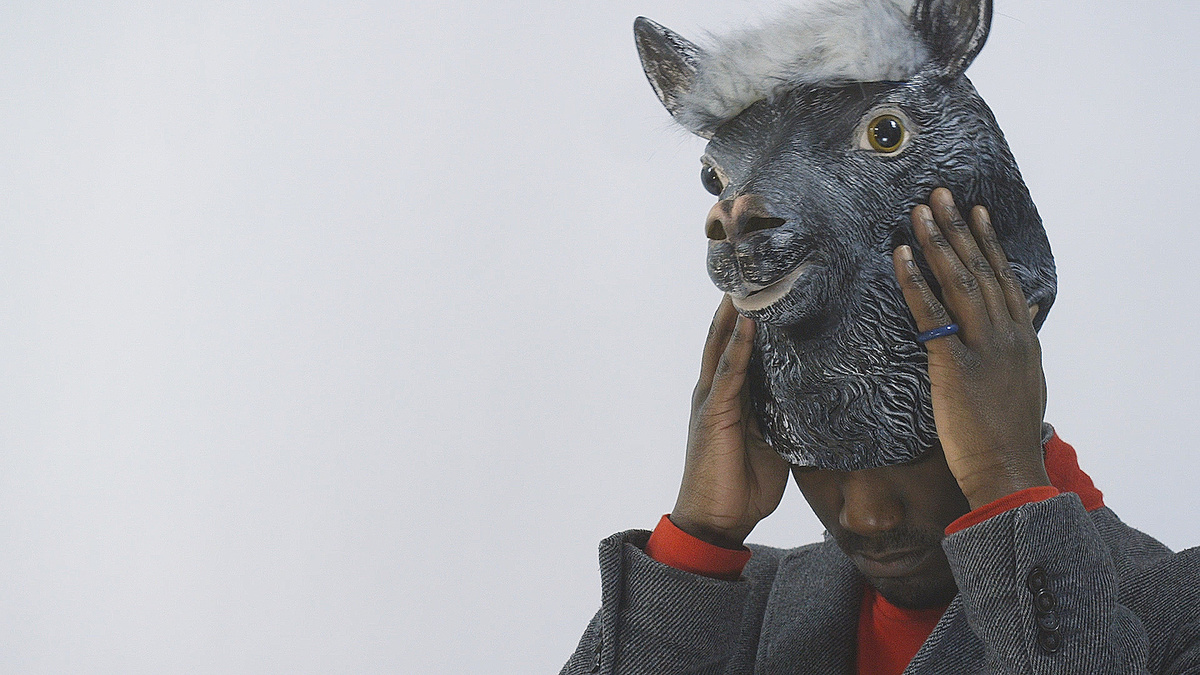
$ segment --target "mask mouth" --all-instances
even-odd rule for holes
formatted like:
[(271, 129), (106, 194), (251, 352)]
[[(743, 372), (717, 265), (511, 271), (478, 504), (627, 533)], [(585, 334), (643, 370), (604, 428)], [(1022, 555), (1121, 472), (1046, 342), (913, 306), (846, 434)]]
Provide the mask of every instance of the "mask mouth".
[(757, 312), (771, 306), (790, 293), (797, 280), (812, 266), (812, 262), (806, 262), (799, 265), (793, 270), (775, 282), (758, 288), (742, 295), (731, 295), (732, 302), (737, 309), (744, 312)]

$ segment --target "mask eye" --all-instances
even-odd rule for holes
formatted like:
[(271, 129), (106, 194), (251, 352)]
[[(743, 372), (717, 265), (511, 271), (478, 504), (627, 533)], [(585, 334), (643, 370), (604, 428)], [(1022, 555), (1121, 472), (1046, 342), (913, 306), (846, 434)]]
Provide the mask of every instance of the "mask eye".
[(701, 180), (703, 185), (707, 191), (716, 196), (720, 195), (724, 188), (721, 179), (716, 170), (712, 166), (704, 165), (701, 171)]
[(906, 138), (906, 132), (903, 122), (896, 115), (884, 114), (873, 119), (868, 125), (866, 131), (867, 139), (872, 149), (881, 153), (893, 153), (900, 149)]

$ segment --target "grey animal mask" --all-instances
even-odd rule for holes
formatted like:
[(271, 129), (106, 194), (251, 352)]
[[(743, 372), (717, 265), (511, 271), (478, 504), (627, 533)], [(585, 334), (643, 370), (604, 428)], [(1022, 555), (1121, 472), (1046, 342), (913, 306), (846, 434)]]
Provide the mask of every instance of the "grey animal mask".
[(702, 183), (719, 198), (707, 221), (709, 276), (758, 327), (750, 377), (751, 399), (768, 443), (791, 463), (828, 469), (853, 470), (905, 463), (921, 455), (936, 444), (925, 352), (915, 339), (916, 329), (894, 276), (890, 253), (900, 244), (912, 245), (928, 279), (932, 280), (911, 230), (909, 212), (938, 186), (950, 188), (962, 210), (984, 204), (1029, 301), (1040, 308), (1034, 323), (1039, 329), (1055, 299), (1056, 279), (1052, 255), (1038, 214), (995, 119), (964, 73), (987, 39), (992, 13), (991, 0), (920, 0), (912, 7), (902, 0), (812, 0), (770, 26), (731, 34), (704, 49), (643, 17), (635, 21), (635, 37), (645, 73), (664, 107), (687, 129), (710, 140), (703, 157)]

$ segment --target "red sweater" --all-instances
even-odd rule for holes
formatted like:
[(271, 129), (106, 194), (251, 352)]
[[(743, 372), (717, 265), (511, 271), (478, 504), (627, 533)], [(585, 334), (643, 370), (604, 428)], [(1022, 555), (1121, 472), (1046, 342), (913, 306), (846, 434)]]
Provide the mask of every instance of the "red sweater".
[[(857, 672), (861, 675), (900, 675), (932, 631), (946, 607), (923, 610), (907, 610), (893, 606), (868, 584), (864, 591), (858, 626)], [(965, 514), (945, 528), (948, 535), (1021, 505), (1050, 498), (1062, 492), (1077, 493), (1088, 511), (1103, 507), (1102, 494), (1079, 467), (1074, 449), (1055, 434), (1045, 446), (1046, 469), (1053, 486), (1030, 488), (997, 500)], [(689, 572), (717, 578), (736, 580), (751, 556), (749, 549), (733, 550), (721, 548), (692, 537), (678, 528), (664, 514), (647, 544), (646, 551), (655, 560)]]

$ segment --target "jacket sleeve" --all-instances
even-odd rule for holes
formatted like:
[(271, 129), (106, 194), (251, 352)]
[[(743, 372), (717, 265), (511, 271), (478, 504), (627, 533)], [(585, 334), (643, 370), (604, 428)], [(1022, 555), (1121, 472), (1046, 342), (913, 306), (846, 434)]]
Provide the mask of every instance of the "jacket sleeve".
[(603, 674), (608, 675), (656, 674), (738, 674), (751, 672), (763, 609), (776, 558), (772, 549), (754, 548), (754, 556), (739, 581), (726, 581), (691, 574), (657, 562), (643, 552), (650, 533), (636, 530), (617, 534), (600, 543), (602, 606), (585, 631), (576, 651), (561, 671), (561, 675)]
[(984, 643), (989, 673), (1076, 673), (1092, 675), (1148, 672), (1150, 645), (1145, 625), (1134, 612), (1122, 603), (1116, 567), (1109, 549), (1076, 494), (1066, 493), (1043, 501), (1028, 503), (948, 536), (942, 542), (958, 584), (970, 628)]

